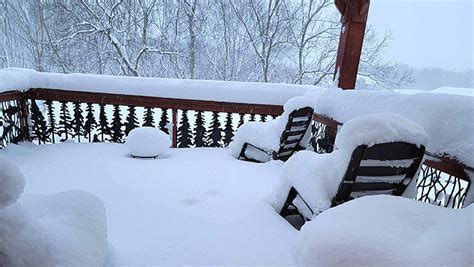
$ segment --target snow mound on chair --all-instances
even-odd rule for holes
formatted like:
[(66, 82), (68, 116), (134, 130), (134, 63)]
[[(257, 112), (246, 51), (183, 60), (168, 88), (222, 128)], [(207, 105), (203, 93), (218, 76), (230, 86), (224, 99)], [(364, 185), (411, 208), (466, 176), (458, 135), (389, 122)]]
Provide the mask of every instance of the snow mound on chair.
[[(285, 128), (288, 121), (289, 115), (292, 111), (305, 107), (313, 107), (313, 102), (308, 97), (302, 96), (298, 96), (290, 99), (284, 104), (284, 112), (279, 118), (265, 122), (247, 122), (240, 126), (235, 134), (233, 141), (229, 145), (229, 152), (233, 157), (238, 158), (244, 143), (249, 143), (259, 148), (269, 151), (274, 151), (278, 150), (282, 133)], [(309, 127), (301, 143), (305, 144), (309, 142), (311, 128)]]
[(341, 129), (337, 134), (335, 144), (338, 149), (346, 149), (351, 151), (360, 145), (368, 145), (369, 147), (375, 144), (394, 142), (405, 142), (425, 146), (428, 144), (429, 136), (421, 126), (401, 115), (392, 113), (374, 113), (372, 114), (364, 115), (351, 120), (345, 123)]
[(474, 257), (472, 252), (473, 242), (473, 231), (472, 224), (474, 216), (474, 206), (456, 210), (436, 206), (404, 198), (380, 195), (355, 199), (337, 207), (328, 210), (303, 226), (293, 249), (293, 259), (297, 265), (312, 266), (425, 266), (429, 265), (444, 266), (474, 266)]
[[(285, 162), (282, 173), (283, 181), (280, 186), (275, 188), (270, 202), (276, 210), (280, 211), (291, 188), (295, 188), (312, 210), (305, 212), (304, 205), (300, 205), (300, 212), (304, 213), (306, 217), (311, 218), (311, 212), (316, 215), (330, 207), (332, 199), (336, 194), (350, 160), (353, 151), (360, 145), (371, 145), (389, 142), (406, 142), (426, 146), (428, 142), (428, 134), (417, 124), (400, 115), (383, 113), (368, 114), (349, 121), (343, 125), (336, 137), (336, 149), (330, 154), (319, 154), (307, 151), (298, 152)], [(413, 197), (416, 193), (416, 183), (412, 182), (402, 196)]]

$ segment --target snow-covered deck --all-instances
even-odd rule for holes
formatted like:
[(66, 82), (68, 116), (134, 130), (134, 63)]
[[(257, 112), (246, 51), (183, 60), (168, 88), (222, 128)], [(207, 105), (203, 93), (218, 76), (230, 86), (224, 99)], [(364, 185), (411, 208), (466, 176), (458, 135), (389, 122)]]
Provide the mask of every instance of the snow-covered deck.
[(105, 203), (108, 225), (108, 240), (113, 247), (116, 263), (139, 265), (213, 264), (292, 265), (290, 248), (298, 232), (276, 213), (266, 200), (275, 185), (279, 183), (281, 166), (276, 162), (258, 164), (239, 161), (231, 157), (225, 149), (172, 149), (158, 160), (141, 160), (128, 157), (126, 146), (119, 144), (93, 143), (89, 144), (64, 143), (62, 144), (36, 146), (12, 145), (0, 152), (18, 165), (26, 179), (25, 193), (36, 193), (47, 194), (74, 189), (87, 191), (99, 197)]

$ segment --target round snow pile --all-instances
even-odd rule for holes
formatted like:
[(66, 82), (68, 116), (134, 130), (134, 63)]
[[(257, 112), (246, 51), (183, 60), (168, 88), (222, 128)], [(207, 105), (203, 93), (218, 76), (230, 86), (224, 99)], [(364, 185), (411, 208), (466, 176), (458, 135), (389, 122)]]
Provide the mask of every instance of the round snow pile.
[(17, 167), (8, 161), (2, 156), (0, 156), (0, 208), (4, 208), (16, 202), (22, 193), (25, 185), (25, 181), (23, 176)]
[(168, 135), (159, 129), (152, 127), (140, 127), (132, 130), (127, 137), (126, 142), (126, 146), (128, 147), (129, 151), (132, 156), (141, 157), (155, 157), (161, 154), (167, 150), (171, 145), (171, 141)]

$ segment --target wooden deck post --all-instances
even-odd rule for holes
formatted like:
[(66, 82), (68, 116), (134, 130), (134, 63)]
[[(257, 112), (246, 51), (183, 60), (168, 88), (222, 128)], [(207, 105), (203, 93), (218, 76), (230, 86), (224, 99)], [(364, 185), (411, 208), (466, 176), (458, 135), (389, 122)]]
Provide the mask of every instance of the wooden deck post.
[(356, 81), (362, 46), (368, 14), (370, 0), (335, 0), (335, 4), (341, 15), (341, 20), (342, 24), (339, 44), (335, 72), (334, 79), (339, 78), (338, 87), (344, 89), (354, 89)]

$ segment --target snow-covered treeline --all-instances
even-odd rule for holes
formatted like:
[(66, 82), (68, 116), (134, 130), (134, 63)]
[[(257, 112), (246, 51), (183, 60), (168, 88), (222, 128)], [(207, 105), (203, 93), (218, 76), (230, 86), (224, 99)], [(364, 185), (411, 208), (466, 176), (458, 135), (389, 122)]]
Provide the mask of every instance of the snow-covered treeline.
[[(0, 67), (24, 67), (45, 71), (69, 73), (73, 72), (156, 77), (274, 82), (326, 85), (332, 80), (340, 30), (339, 15), (331, 0), (304, 0), (300, 1), (282, 0), (211, 0), (144, 0), (52, 1), (0, 0)], [(412, 81), (411, 73), (397, 64), (381, 59), (390, 36), (378, 36), (369, 26), (365, 40), (359, 75), (382, 87), (400, 87)]]

